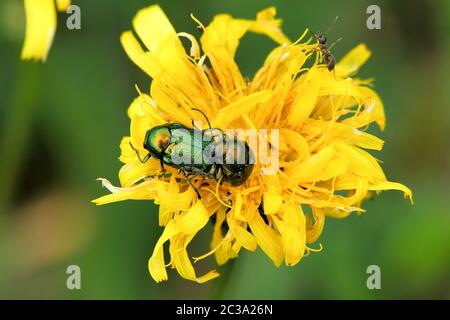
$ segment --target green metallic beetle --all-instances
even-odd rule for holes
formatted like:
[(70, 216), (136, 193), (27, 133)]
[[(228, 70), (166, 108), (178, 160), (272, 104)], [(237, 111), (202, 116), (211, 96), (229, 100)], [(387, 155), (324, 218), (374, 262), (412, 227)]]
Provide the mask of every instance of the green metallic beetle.
[(225, 135), (221, 129), (213, 129), (207, 117), (201, 110), (192, 109), (201, 113), (207, 121), (209, 129), (201, 130), (196, 128), (194, 124), (192, 129), (178, 123), (169, 123), (153, 127), (147, 131), (144, 140), (143, 146), (149, 153), (142, 159), (137, 150), (131, 145), (139, 160), (143, 163), (147, 162), (151, 157), (159, 160), (161, 165), (162, 173), (165, 173), (165, 165), (178, 169), (185, 177), (197, 193), (200, 199), (199, 191), (192, 185), (191, 180), (197, 177), (203, 177), (207, 179), (214, 179), (220, 183), (225, 182), (233, 186), (238, 186), (244, 183), (250, 175), (253, 169), (253, 154), (247, 143), (242, 141), (238, 141)]

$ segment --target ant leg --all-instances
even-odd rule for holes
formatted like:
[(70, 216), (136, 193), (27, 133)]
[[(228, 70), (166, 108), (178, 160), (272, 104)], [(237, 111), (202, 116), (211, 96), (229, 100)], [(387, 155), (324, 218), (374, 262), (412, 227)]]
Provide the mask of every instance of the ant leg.
[(146, 155), (143, 159), (141, 158), (139, 153), (137, 149), (133, 146), (131, 142), (130, 143), (131, 148), (135, 151), (135, 152), (139, 161), (144, 164), (145, 163), (148, 161), (151, 157), (150, 153)]

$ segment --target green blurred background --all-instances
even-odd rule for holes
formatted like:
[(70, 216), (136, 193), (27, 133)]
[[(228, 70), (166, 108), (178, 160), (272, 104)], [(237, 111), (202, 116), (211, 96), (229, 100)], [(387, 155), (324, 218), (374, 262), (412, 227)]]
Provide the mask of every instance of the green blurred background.
[[(134, 84), (147, 89), (150, 81), (126, 56), (119, 42), (120, 33), (131, 28), (131, 19), (139, 9), (154, 2), (141, 0), (115, 1), (72, 1), (82, 9), (82, 30), (70, 32), (65, 26), (66, 14), (60, 14), (57, 33), (47, 64), (19, 61), (25, 23), (22, 0), (1, 0), (0, 7), (0, 298), (135, 299), (196, 298), (269, 299), (367, 299), (450, 298), (450, 165), (450, 95), (448, 76), (450, 69), (450, 2), (417, 0), (393, 1), (258, 1), (216, 0), (212, 1), (160, 1), (177, 30), (199, 35), (189, 14), (193, 13), (204, 23), (209, 22), (214, 14), (226, 12), (238, 17), (253, 18), (258, 10), (274, 4), (284, 21), (284, 29), (291, 39), (298, 37), (307, 26), (314, 30), (325, 30), (336, 15), (341, 18), (328, 35), (330, 41), (344, 37), (332, 50), (337, 59), (361, 41), (373, 49), (373, 57), (360, 72), (361, 77), (372, 77), (386, 107), (387, 129), (381, 133), (374, 129), (386, 142), (384, 150), (378, 155), (390, 180), (406, 183), (414, 192), (415, 206), (405, 201), (400, 192), (387, 192), (364, 204), (368, 213), (340, 221), (328, 219), (320, 241), (324, 246), (323, 252), (306, 258), (294, 267), (277, 269), (259, 249), (255, 254), (243, 250), (228, 272), (223, 266), (217, 269), (229, 275), (201, 286), (184, 280), (171, 269), (167, 283), (155, 284), (148, 274), (147, 261), (162, 230), (157, 225), (157, 208), (150, 202), (124, 202), (96, 208), (89, 200), (107, 193), (95, 179), (104, 176), (117, 184), (119, 141), (129, 130), (127, 107), (136, 96)], [(243, 39), (237, 58), (244, 74), (251, 77), (274, 45), (269, 39), (256, 35), (248, 35)], [(80, 265), (82, 274), (82, 290), (69, 291), (66, 287), (66, 267), (73, 264)], [(371, 4), (379, 4), (382, 14), (382, 29), (371, 31), (366, 28), (366, 7)], [(211, 229), (209, 225), (190, 246), (190, 254), (195, 257), (208, 249)], [(381, 290), (368, 290), (366, 268), (373, 264), (381, 266)], [(205, 272), (216, 264), (212, 257), (195, 266)]]

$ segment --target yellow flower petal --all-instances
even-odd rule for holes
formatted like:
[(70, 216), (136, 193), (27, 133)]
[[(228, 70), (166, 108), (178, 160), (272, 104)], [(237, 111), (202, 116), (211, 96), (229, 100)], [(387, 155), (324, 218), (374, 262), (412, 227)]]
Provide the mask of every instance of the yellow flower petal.
[(283, 198), (280, 194), (278, 194), (270, 192), (264, 192), (263, 201), (264, 213), (267, 215), (271, 215), (277, 213), (284, 199)]
[(322, 173), (323, 169), (327, 166), (336, 154), (336, 149), (332, 146), (328, 146), (321, 150), (316, 154), (311, 157), (307, 160), (299, 164), (293, 169), (293, 173), (289, 180), (290, 180), (292, 184), (297, 184), (301, 181), (315, 181), (317, 176)]
[(260, 103), (264, 102), (271, 98), (271, 91), (265, 90), (266, 91), (256, 92), (245, 97), (228, 105), (220, 110), (217, 115), (213, 121), (213, 126), (222, 128), (222, 126), (226, 128), (228, 124), (238, 118), (244, 113), (250, 112), (253, 109)]
[(306, 220), (310, 223), (307, 227), (306, 234), (306, 240), (308, 243), (312, 243), (316, 241), (318, 239), (322, 232), (324, 226), (325, 220), (325, 215), (323, 211), (323, 209), (312, 207), (312, 211), (314, 218), (314, 223), (312, 223), (310, 219)]
[[(334, 145), (340, 154), (345, 154), (349, 162), (349, 172), (353, 173), (358, 176), (362, 177), (367, 178), (370, 182), (375, 183), (387, 180), (378, 162), (374, 159), (372, 155), (358, 148), (341, 143), (338, 143)], [(336, 183), (338, 186), (341, 181), (337, 181)], [(353, 176), (348, 176), (351, 178)]]
[(71, 0), (56, 0), (57, 10), (61, 12), (66, 12), (66, 11), (69, 7), (71, 4)]
[(270, 7), (257, 13), (257, 17), (255, 22), (251, 24), (250, 31), (266, 35), (272, 39), (280, 44), (287, 44), (291, 42), (284, 34), (281, 30), (282, 19), (275, 19), (276, 13), (276, 7)]
[[(139, 11), (133, 21), (133, 25), (137, 34), (149, 51), (144, 51), (131, 32), (125, 32), (121, 38), (122, 44), (131, 59), (155, 80), (164, 80), (164, 87), (152, 86), (152, 96), (162, 110), (172, 113), (184, 113), (187, 118), (185, 123), (190, 123), (191, 109), (201, 107), (207, 113), (213, 106), (216, 100), (213, 96), (213, 91), (204, 74), (204, 70), (192, 63), (171, 23), (159, 6), (154, 5)], [(156, 94), (157, 89), (170, 94), (162, 98)]]
[(286, 265), (291, 266), (297, 264), (303, 256), (306, 248), (306, 218), (302, 211), (300, 206), (297, 206), (293, 203), (285, 204), (282, 219), (275, 216), (273, 217), (275, 225), (280, 232), (285, 260)]
[(399, 190), (404, 192), (404, 196), (409, 198), (412, 204), (413, 202), (412, 191), (407, 187), (404, 185), (399, 183), (386, 181), (378, 184), (369, 186), (369, 190), (381, 191), (386, 190)]
[(157, 242), (154, 248), (153, 254), (150, 258), (148, 262), (148, 268), (151, 275), (156, 282), (166, 281), (168, 277), (167, 275), (166, 266), (164, 256), (163, 246), (165, 242), (174, 237), (179, 233), (179, 231), (172, 220), (165, 228), (163, 233)]
[(21, 57), (24, 60), (40, 60), (44, 61), (46, 60), (55, 34), (57, 22), (56, 15), (56, 10), (54, 0), (24, 0), (26, 16), (26, 28), (24, 45), (23, 45)]
[(135, 37), (131, 31), (127, 31), (121, 34), (120, 40), (123, 47), (126, 53), (131, 60), (145, 72), (150, 76), (157, 74), (157, 69), (155, 65), (154, 59), (145, 53), (138, 41)]
[[(243, 247), (250, 251), (255, 251), (257, 247), (257, 242), (254, 236), (243, 227), (240, 224), (233, 216), (234, 215), (229, 214), (227, 217), (227, 223), (229, 227), (231, 232), (242, 247)], [(246, 224), (243, 225), (246, 227)]]
[[(173, 176), (171, 182), (169, 183), (162, 181), (158, 181), (156, 185), (156, 189), (158, 196), (160, 200), (160, 204), (166, 206), (167, 209), (172, 211), (177, 212), (181, 210), (187, 210), (195, 208), (190, 205), (192, 204), (195, 197), (195, 192), (192, 188), (188, 188), (183, 192), (181, 193), (176, 190), (171, 190), (170, 186), (174, 178)], [(197, 202), (197, 206), (201, 205), (201, 202)], [(191, 217), (190, 213), (187, 217)], [(201, 212), (207, 212), (206, 211)]]
[(371, 52), (364, 44), (360, 44), (357, 46), (348, 53), (337, 63), (335, 68), (337, 77), (345, 78), (351, 76), (356, 73), (363, 64), (371, 57)]
[(150, 198), (154, 198), (156, 193), (155, 188), (156, 180), (150, 180), (142, 183), (134, 187), (126, 188), (122, 188), (114, 187), (108, 180), (104, 179), (99, 179), (105, 187), (109, 189), (112, 193), (96, 199), (91, 201), (97, 205), (100, 205), (127, 200), (144, 200)]
[(149, 128), (166, 123), (167, 121), (164, 120), (157, 108), (156, 102), (147, 95), (142, 94), (132, 102), (128, 110), (128, 115), (131, 121), (130, 133), (133, 139), (136, 144), (134, 147), (140, 151), (144, 151), (143, 146), (144, 138), (146, 133)]
[(56, 0), (56, 9), (54, 0), (24, 0), (24, 4), (26, 16), (26, 28), (24, 44), (22, 50), (21, 59), (26, 60), (37, 60), (46, 61), (49, 51), (51, 47), (56, 30), (57, 24), (56, 10), (61, 12), (65, 12), (72, 2), (69, 0)]
[[(126, 164), (120, 169), (119, 173), (119, 177), (120, 183), (122, 187), (127, 188), (133, 187), (146, 180), (150, 179), (154, 179), (156, 174), (160, 171), (160, 165), (158, 161), (151, 159), (144, 164), (135, 158), (134, 161)], [(134, 157), (137, 158), (136, 154), (134, 152)], [(130, 145), (127, 146), (131, 149)]]
[(250, 31), (263, 34), (268, 36), (279, 43), (290, 43), (279, 27), (282, 21), (273, 19), (276, 12), (274, 8), (269, 8), (258, 13), (256, 21), (254, 20), (235, 19), (226, 14), (217, 15), (209, 26), (207, 26), (201, 39), (201, 45), (212, 66), (214, 73), (217, 78), (222, 93), (227, 97), (235, 91), (240, 92), (244, 85), (244, 80), (234, 60), (234, 57), (240, 40), (246, 32)]
[(171, 239), (172, 262), (179, 274), (185, 278), (199, 282), (207, 281), (219, 275), (213, 271), (202, 277), (197, 278), (187, 255), (186, 248), (192, 236), (196, 234), (209, 220), (209, 215), (201, 201), (197, 201), (195, 205), (186, 213), (177, 217), (167, 224), (163, 233), (157, 243), (148, 264), (151, 275), (157, 282), (167, 280), (167, 275), (165, 268), (164, 256), (162, 252), (164, 243)]
[(284, 257), (281, 242), (281, 238), (279, 234), (266, 224), (264, 222), (262, 218), (259, 214), (255, 214), (252, 219), (248, 222), (250, 228), (253, 234), (256, 238), (258, 243), (261, 248), (270, 258), (276, 266), (280, 266), (282, 262)]
[(240, 192), (239, 191), (236, 195), (236, 199), (234, 203), (233, 208), (234, 215), (236, 219), (242, 221), (246, 221), (246, 219), (244, 213), (242, 212), (243, 202), (242, 196)]
[(301, 127), (303, 123), (309, 116), (313, 110), (315, 106), (319, 93), (321, 85), (321, 81), (320, 74), (316, 69), (311, 69), (306, 75), (305, 79), (300, 79), (301, 83), (296, 89), (296, 99), (290, 108), (288, 116), (288, 124), (293, 128), (297, 129)]
[(176, 225), (180, 232), (186, 235), (194, 234), (195, 233), (205, 226), (209, 219), (209, 215), (201, 201), (197, 201), (193, 207), (184, 215), (180, 216), (176, 221)]
[(178, 272), (183, 278), (194, 281), (198, 283), (203, 283), (218, 277), (220, 274), (213, 270), (202, 276), (197, 277), (194, 269), (187, 253), (186, 248), (189, 243), (192, 239), (192, 236), (177, 236), (172, 239), (170, 244), (172, 261), (173, 266), (176, 268)]
[(130, 145), (131, 139), (131, 137), (127, 136), (128, 137), (123, 137), (120, 143), (121, 154), (119, 158), (120, 161), (125, 164), (134, 161), (136, 157), (136, 154)]
[[(365, 103), (366, 107), (363, 112), (373, 115), (370, 119), (372, 121), (367, 121), (360, 123), (354, 125), (359, 127), (367, 125), (371, 122), (374, 121), (377, 123), (381, 130), (384, 130), (386, 123), (384, 108), (383, 104), (379, 96), (373, 89), (366, 87), (360, 87), (359, 90), (361, 94), (362, 98)], [(349, 118), (348, 122), (352, 121)]]
[(375, 136), (359, 130), (352, 126), (339, 123), (325, 122), (317, 120), (308, 119), (307, 123), (304, 125), (303, 130), (309, 130), (318, 132), (320, 131), (326, 134), (327, 138), (330, 143), (337, 141), (344, 142), (350, 145), (356, 145), (365, 149), (380, 150), (383, 148), (384, 141), (379, 138)]
[(142, 41), (149, 50), (151, 52), (157, 52), (167, 46), (167, 42), (170, 41), (170, 45), (177, 46), (181, 46), (181, 44), (178, 40), (175, 30), (165, 14), (158, 5), (153, 5), (143, 9), (141, 9), (133, 19), (133, 26)]

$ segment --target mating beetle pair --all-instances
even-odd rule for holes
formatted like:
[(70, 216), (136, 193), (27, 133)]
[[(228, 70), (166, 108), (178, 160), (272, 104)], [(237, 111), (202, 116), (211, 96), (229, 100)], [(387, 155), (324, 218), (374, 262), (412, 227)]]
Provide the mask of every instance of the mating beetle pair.
[[(189, 128), (179, 123), (169, 123), (151, 128), (146, 133), (143, 146), (149, 153), (142, 159), (137, 150), (131, 145), (139, 160), (144, 163), (152, 157), (160, 161), (162, 172), (165, 173), (165, 165), (178, 169), (184, 176), (200, 197), (198, 190), (192, 185), (191, 180), (197, 177), (203, 177), (207, 179), (214, 179), (220, 183), (225, 182), (233, 186), (238, 186), (244, 183), (250, 175), (253, 169), (253, 154), (247, 143), (242, 141), (236, 141), (232, 138), (225, 135), (221, 129), (212, 128), (208, 118), (200, 109), (192, 109), (201, 113), (207, 121), (209, 128), (201, 131), (201, 135), (198, 134), (198, 130), (193, 123), (193, 128)], [(178, 159), (174, 160), (174, 155), (180, 156), (183, 159)], [(218, 132), (218, 135), (214, 135), (213, 132)], [(218, 159), (221, 161), (216, 161), (211, 158)], [(202, 159), (199, 161), (194, 161), (197, 159)], [(208, 153), (209, 157), (204, 154)]]

